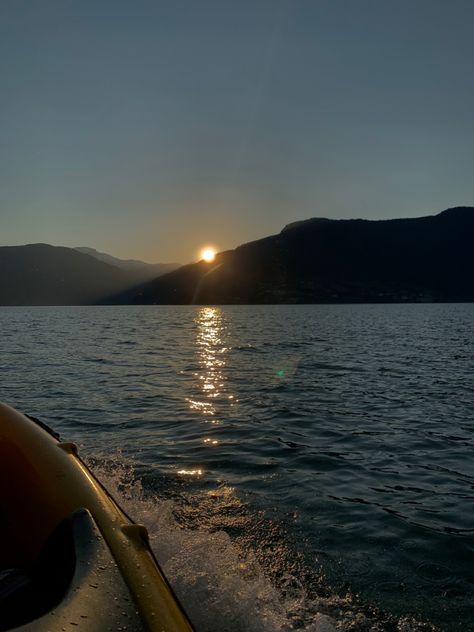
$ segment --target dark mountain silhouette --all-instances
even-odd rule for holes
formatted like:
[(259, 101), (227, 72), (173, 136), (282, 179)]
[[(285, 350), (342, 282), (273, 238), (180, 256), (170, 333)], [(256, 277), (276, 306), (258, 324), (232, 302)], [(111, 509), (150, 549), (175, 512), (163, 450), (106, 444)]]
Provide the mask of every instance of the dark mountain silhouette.
[(182, 264), (174, 263), (161, 263), (151, 264), (138, 260), (130, 259), (124, 260), (88, 247), (76, 247), (75, 250), (91, 256), (99, 260), (119, 268), (133, 273), (137, 283), (139, 283), (150, 280), (179, 268)]
[(89, 304), (98, 302), (105, 296), (128, 289), (135, 283), (134, 278), (129, 272), (107, 264), (71, 248), (57, 247), (44, 244), (34, 244), (21, 246), (0, 247), (0, 305), (46, 305)]
[(234, 250), (220, 253), (212, 264), (201, 262), (185, 266), (130, 291), (108, 298), (110, 303), (159, 303), (180, 304), (366, 302), (459, 301), (474, 301), (474, 207), (456, 207), (436, 215), (418, 218), (372, 221), (359, 219), (347, 220), (312, 219), (287, 225), (279, 234), (242, 245)]

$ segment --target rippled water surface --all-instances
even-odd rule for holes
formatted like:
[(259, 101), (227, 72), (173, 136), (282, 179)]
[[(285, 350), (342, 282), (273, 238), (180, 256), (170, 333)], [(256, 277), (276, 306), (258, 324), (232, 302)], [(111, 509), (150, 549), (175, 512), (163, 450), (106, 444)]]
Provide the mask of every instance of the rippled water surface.
[(432, 629), (426, 621), (447, 632), (474, 630), (474, 305), (362, 305), (348, 306), (122, 307), (0, 308), (2, 400), (55, 426), (65, 438), (75, 440), (135, 517), (146, 522), (156, 542), (157, 553), (199, 630), (398, 630)]

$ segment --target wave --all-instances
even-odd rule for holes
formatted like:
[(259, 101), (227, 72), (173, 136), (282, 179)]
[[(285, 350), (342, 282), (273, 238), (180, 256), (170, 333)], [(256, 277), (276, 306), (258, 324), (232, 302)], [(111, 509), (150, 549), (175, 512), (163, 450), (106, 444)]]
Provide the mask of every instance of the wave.
[(358, 601), (349, 591), (342, 595), (328, 587), (323, 570), (316, 571), (307, 567), (301, 555), (294, 551), (288, 543), (284, 527), (259, 512), (253, 512), (247, 503), (241, 500), (233, 488), (225, 485), (205, 491), (181, 480), (140, 471), (144, 466), (124, 459), (121, 453), (111, 460), (110, 453), (106, 458), (99, 456), (89, 460), (89, 465), (124, 509), (135, 521), (145, 524), (150, 534), (150, 541), (158, 561), (198, 632), (289, 632), (296, 630), (307, 632), (435, 632), (439, 628), (405, 617), (399, 618)]

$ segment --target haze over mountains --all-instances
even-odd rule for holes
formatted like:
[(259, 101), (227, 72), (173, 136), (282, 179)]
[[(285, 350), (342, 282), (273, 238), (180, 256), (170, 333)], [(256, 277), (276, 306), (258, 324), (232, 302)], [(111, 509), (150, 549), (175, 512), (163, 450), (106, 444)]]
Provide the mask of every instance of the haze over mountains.
[(178, 263), (161, 263), (151, 264), (138, 260), (130, 259), (124, 260), (88, 247), (76, 247), (75, 250), (91, 256), (99, 260), (124, 270), (132, 271), (136, 273), (137, 278), (139, 282), (154, 278), (178, 268), (182, 265)]
[(157, 277), (159, 273), (176, 264), (144, 264), (134, 261), (124, 261), (87, 248), (72, 249), (38, 244), (0, 248), (0, 305), (127, 304), (203, 304), (385, 302), (474, 301), (474, 207), (456, 207), (436, 215), (417, 218), (373, 221), (365, 220), (335, 220), (316, 218), (290, 224), (279, 233), (218, 254), (213, 263), (200, 262), (184, 266)]

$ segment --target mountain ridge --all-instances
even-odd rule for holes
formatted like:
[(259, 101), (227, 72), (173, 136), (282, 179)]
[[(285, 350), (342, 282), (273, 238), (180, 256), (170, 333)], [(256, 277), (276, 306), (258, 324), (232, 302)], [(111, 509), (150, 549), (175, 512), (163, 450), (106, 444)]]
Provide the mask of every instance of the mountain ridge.
[(175, 263), (148, 263), (140, 260), (132, 259), (122, 259), (95, 249), (93, 248), (82, 246), (74, 247), (74, 249), (85, 254), (87, 254), (99, 260), (122, 269), (138, 272), (144, 277), (142, 278), (148, 277), (152, 278), (171, 271), (180, 267), (183, 264)]
[[(128, 269), (75, 249), (43, 243), (0, 247), (0, 305), (147, 304), (211, 304), (399, 302), (474, 301), (474, 207), (450, 207), (436, 215), (385, 220), (311, 218), (287, 224), (279, 233), (239, 245), (234, 249), (218, 253), (213, 263), (199, 262), (186, 265), (150, 280), (137, 269)], [(123, 261), (99, 252), (114, 261)]]
[(311, 218), (287, 225), (280, 233), (249, 242), (217, 255), (214, 264), (200, 262), (182, 267), (128, 293), (109, 298), (110, 302), (191, 304), (387, 302), (474, 301), (474, 207), (451, 207), (435, 215), (385, 220)]
[(137, 285), (134, 275), (71, 248), (40, 243), (17, 246), (0, 246), (0, 305), (53, 305), (94, 304), (110, 293), (123, 291)]

